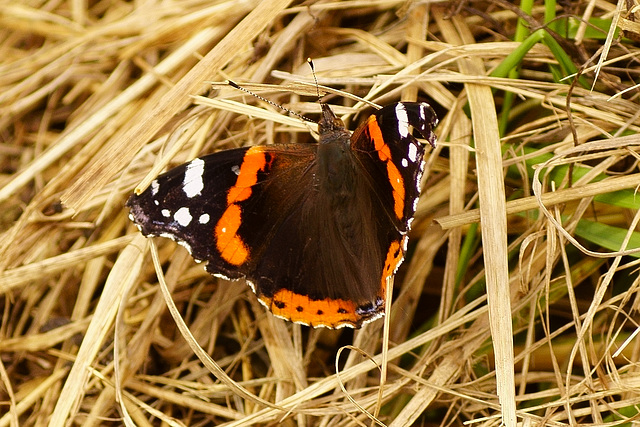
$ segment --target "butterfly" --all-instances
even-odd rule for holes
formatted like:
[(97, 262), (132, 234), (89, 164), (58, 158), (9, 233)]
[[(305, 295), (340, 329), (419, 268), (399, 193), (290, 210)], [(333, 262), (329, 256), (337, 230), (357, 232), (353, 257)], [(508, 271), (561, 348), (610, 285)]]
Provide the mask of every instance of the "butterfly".
[(231, 280), (246, 279), (262, 304), (276, 316), (313, 327), (341, 328), (345, 326), (357, 328), (384, 315), (388, 280), (394, 275), (406, 252), (409, 232), (420, 192), (420, 179), (423, 172), (425, 150), (412, 134), (412, 127), (434, 148), (437, 140), (433, 130), (439, 119), (426, 102), (401, 102), (386, 106), (375, 112), (351, 134), (327, 104), (322, 103), (318, 142), (235, 148), (196, 158), (157, 177), (146, 190), (129, 198), (130, 217), (144, 235), (167, 237), (186, 247), (195, 260), (206, 262), (206, 270), (215, 276)]

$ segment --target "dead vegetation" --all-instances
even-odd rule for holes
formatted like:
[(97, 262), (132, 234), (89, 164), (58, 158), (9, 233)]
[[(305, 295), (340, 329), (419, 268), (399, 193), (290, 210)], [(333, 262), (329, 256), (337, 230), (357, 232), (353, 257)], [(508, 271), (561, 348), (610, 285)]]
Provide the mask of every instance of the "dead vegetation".
[[(0, 2), (0, 233), (0, 426), (61, 425), (355, 425), (455, 425), (500, 425), (503, 404), (505, 422), (536, 426), (585, 425), (631, 426), (640, 423), (640, 304), (637, 260), (640, 109), (638, 103), (639, 5), (635, 1), (536, 2), (517, 5), (499, 0), (447, 2), (359, 1), (292, 3), (287, 1), (61, 2)], [(310, 140), (308, 124), (222, 83), (229, 78), (271, 100), (312, 118), (319, 110), (306, 58), (313, 57), (323, 93), (353, 127), (370, 109), (366, 102), (382, 105), (401, 100), (429, 100), (441, 117), (438, 148), (430, 153), (407, 259), (397, 276), (386, 342), (381, 320), (358, 331), (313, 330), (272, 318), (243, 284), (213, 279), (181, 248), (165, 238), (155, 241), (166, 284), (160, 286), (147, 242), (128, 220), (124, 202), (136, 186), (144, 187), (162, 170), (200, 154), (237, 146)]]

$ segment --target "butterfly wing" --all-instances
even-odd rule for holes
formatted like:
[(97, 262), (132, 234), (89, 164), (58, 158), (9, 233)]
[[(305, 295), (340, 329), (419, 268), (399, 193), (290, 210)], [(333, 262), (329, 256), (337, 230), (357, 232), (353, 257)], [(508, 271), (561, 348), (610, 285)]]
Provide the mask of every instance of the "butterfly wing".
[[(306, 187), (306, 192), (287, 212), (279, 226), (269, 237), (264, 256), (258, 256), (252, 279), (259, 284), (259, 297), (276, 315), (307, 324), (335, 327), (357, 326), (382, 316), (388, 277), (392, 276), (403, 259), (410, 227), (419, 194), (419, 183), (423, 168), (424, 149), (408, 131), (412, 125), (433, 145), (435, 141), (433, 127), (438, 123), (434, 113), (427, 103), (402, 103), (386, 107), (375, 113), (349, 138), (342, 124), (327, 106), (323, 106), (323, 119), (320, 123), (320, 141), (316, 158), (308, 168), (313, 181), (296, 182), (296, 187)], [(286, 185), (286, 180), (273, 181), (273, 186)], [(274, 201), (267, 190), (267, 200)], [(288, 191), (283, 188), (275, 194)]]
[[(264, 191), (267, 182), (297, 175), (300, 182), (305, 179), (305, 169), (315, 156), (314, 144), (297, 144), (292, 146), (288, 145), (232, 149), (201, 157), (179, 166), (157, 177), (145, 191), (138, 195), (134, 194), (127, 202), (131, 218), (145, 236), (160, 236), (170, 238), (186, 247), (197, 261), (208, 261), (207, 270), (216, 275), (231, 279), (239, 279), (248, 274), (252, 260), (257, 254), (265, 251), (261, 247), (271, 231), (266, 224), (277, 219), (276, 206), (264, 200)], [(277, 194), (280, 204), (293, 205), (303, 191), (290, 188), (288, 192)]]
[(377, 232), (372, 243), (378, 249), (375, 268), (380, 291), (379, 295), (383, 300), (387, 287), (387, 279), (393, 276), (403, 260), (407, 248), (408, 236), (420, 192), (420, 181), (424, 166), (424, 149), (411, 133), (411, 126), (420, 133), (434, 147), (437, 139), (432, 129), (438, 124), (437, 116), (428, 104), (404, 102), (387, 106), (377, 111), (352, 134), (351, 141), (351, 148), (356, 157), (360, 170), (359, 174), (365, 183), (370, 196), (372, 208), (376, 213), (375, 228)]
[(380, 202), (380, 208), (385, 211), (399, 232), (405, 233), (409, 230), (420, 192), (419, 186), (424, 166), (423, 160), (424, 149), (410, 132), (410, 125), (419, 132), (435, 148), (436, 137), (433, 131), (438, 122), (437, 115), (427, 103), (402, 102), (386, 106), (376, 112), (354, 132), (351, 138), (352, 150), (357, 153), (361, 166)]

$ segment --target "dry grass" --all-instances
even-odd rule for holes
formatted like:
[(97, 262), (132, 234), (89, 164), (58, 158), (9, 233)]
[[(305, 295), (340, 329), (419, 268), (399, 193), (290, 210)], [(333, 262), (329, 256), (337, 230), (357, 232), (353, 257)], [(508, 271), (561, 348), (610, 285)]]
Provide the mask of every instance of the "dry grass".
[[(0, 199), (3, 207), (0, 219), (0, 425), (235, 425), (375, 425), (374, 417), (387, 425), (499, 425), (502, 413), (508, 425), (640, 425), (640, 304), (637, 247), (640, 111), (637, 92), (640, 13), (623, 1), (586, 0), (572, 10), (538, 2), (517, 31), (518, 8), (502, 1), (419, 4), (394, 1), (291, 3), (284, 1), (77, 2), (61, 0), (56, 2), (0, 1)], [(389, 328), (386, 380), (380, 392), (384, 321), (378, 321), (358, 331), (311, 330), (269, 316), (244, 285), (213, 279), (172, 241), (156, 240), (165, 283), (160, 286), (147, 243), (129, 221), (123, 203), (136, 186), (144, 186), (161, 170), (203, 153), (236, 146), (308, 139), (308, 126), (264, 103), (216, 83), (230, 78), (300, 113), (312, 116), (319, 110), (305, 59), (313, 56), (321, 86), (348, 92), (380, 106), (397, 100), (428, 99), (440, 113), (439, 146), (429, 157), (408, 258), (396, 278)], [(354, 124), (362, 118), (366, 103), (334, 95), (330, 102)]]

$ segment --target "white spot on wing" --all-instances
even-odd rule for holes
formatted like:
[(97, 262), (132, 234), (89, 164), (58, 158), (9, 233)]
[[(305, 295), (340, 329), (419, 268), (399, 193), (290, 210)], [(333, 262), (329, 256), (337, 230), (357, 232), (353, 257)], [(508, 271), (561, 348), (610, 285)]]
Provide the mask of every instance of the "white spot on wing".
[(232, 171), (235, 175), (239, 175), (240, 173), (240, 167), (237, 165), (233, 165), (231, 169)]
[(157, 180), (155, 178), (151, 183), (151, 192), (152, 196), (158, 195), (157, 194), (159, 190), (159, 184)]
[(401, 137), (406, 138), (409, 134), (409, 122), (407, 113), (406, 109), (402, 103), (398, 103), (395, 108), (395, 112), (398, 123), (398, 131)]
[(403, 158), (401, 161), (402, 168), (403, 167), (405, 168), (408, 167), (408, 162), (406, 158)]
[(166, 209), (162, 209), (161, 214), (165, 217), (170, 217), (171, 213), (170, 210)]
[(421, 120), (424, 121), (426, 120), (426, 114), (427, 108), (424, 103), (422, 103), (419, 108), (420, 116)]
[(189, 199), (201, 194), (204, 187), (203, 179), (204, 167), (204, 162), (202, 159), (196, 158), (189, 163), (186, 169), (183, 184), (183, 191)]
[(409, 144), (409, 149), (408, 156), (410, 161), (414, 163), (417, 161), (418, 151), (417, 147), (412, 143)]
[(200, 215), (199, 219), (199, 223), (202, 224), (206, 224), (209, 222), (210, 218), (209, 214), (205, 214), (207, 213)]
[(190, 224), (193, 218), (189, 210), (190, 209), (186, 207), (182, 207), (175, 212), (174, 217), (174, 218), (181, 226), (186, 227)]

